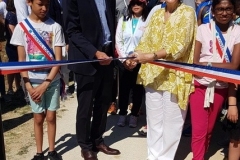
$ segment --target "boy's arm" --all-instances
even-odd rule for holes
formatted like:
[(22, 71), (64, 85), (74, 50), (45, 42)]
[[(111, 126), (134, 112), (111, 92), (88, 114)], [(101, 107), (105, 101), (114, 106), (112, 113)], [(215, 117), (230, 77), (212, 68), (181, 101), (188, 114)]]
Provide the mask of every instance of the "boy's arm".
[[(25, 71), (20, 73), (22, 77), (27, 90), (30, 92), (32, 88), (32, 85), (30, 83), (28, 73), (29, 72)], [(21, 62), (25, 62), (26, 60), (26, 55), (24, 46), (17, 46), (18, 56), (18, 61)]]

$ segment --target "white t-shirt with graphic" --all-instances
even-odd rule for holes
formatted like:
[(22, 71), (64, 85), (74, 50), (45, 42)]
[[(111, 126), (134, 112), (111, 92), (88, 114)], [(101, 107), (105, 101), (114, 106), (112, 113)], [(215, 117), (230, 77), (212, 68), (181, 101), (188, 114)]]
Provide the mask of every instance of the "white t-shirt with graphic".
[[(32, 21), (28, 18), (28, 20), (34, 28), (42, 38), (49, 46), (54, 52), (54, 47), (57, 46), (65, 46), (64, 36), (63, 34), (62, 27), (51, 19), (49, 18), (44, 22), (40, 23), (36, 23)], [(19, 24), (18, 24), (14, 30), (10, 43), (17, 46), (24, 46), (26, 54), (26, 61), (47, 61), (47, 59), (45, 56), (33, 42), (27, 35)], [(29, 78), (32, 83), (41, 83), (45, 80), (47, 76), (50, 71), (50, 69), (44, 69), (42, 70), (28, 71)], [(60, 75), (57, 75), (54, 80), (60, 79)]]

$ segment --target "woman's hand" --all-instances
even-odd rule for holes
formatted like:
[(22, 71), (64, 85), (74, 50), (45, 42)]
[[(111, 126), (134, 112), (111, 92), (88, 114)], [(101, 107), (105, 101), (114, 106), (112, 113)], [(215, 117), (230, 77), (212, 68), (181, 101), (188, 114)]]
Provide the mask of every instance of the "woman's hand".
[(237, 106), (229, 106), (228, 110), (227, 117), (231, 122), (236, 123), (238, 119), (238, 111)]
[(152, 53), (136, 53), (138, 54), (135, 53), (136, 57), (135, 55), (135, 58), (132, 60), (135, 61), (138, 63), (143, 63), (152, 62), (154, 59), (155, 55)]

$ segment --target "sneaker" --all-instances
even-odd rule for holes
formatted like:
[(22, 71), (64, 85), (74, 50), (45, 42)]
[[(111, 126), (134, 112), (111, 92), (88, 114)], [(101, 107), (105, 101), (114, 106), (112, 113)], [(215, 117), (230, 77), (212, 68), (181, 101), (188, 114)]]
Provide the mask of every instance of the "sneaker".
[(130, 128), (134, 128), (137, 127), (137, 123), (138, 117), (131, 115), (130, 118), (129, 122), (129, 126)]
[(191, 126), (187, 127), (187, 128), (183, 130), (182, 135), (186, 137), (191, 137), (192, 133), (192, 127)]
[(56, 151), (51, 151), (53, 152), (48, 152), (48, 160), (61, 160), (60, 156), (58, 155)]
[(145, 136), (147, 136), (147, 125), (145, 126), (143, 126), (140, 131), (140, 133), (139, 131), (140, 135)]
[(120, 115), (119, 118), (117, 125), (120, 127), (124, 127), (126, 124), (126, 115)]
[(34, 156), (31, 160), (44, 160), (44, 154), (42, 153), (38, 153), (35, 155)]
[(108, 113), (114, 115), (117, 113), (117, 108), (115, 103), (113, 102), (110, 106), (108, 110)]

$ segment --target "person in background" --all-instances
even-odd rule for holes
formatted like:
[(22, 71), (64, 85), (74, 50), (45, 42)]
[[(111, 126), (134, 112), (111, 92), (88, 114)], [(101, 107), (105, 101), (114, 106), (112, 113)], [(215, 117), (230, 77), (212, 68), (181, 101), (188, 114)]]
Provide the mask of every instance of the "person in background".
[[(108, 113), (112, 115), (116, 115), (117, 113), (118, 108), (118, 104), (119, 98), (118, 99), (119, 89), (119, 70), (118, 65), (122, 62), (118, 61), (115, 61), (114, 75), (113, 79), (114, 79), (113, 83), (112, 92), (112, 100), (109, 107), (108, 112)], [(127, 14), (127, 7), (129, 3), (129, 0), (116, 0), (116, 14), (115, 23), (117, 24), (119, 20), (122, 16), (126, 16)], [(115, 57), (118, 57), (118, 54), (116, 50), (115, 51)]]
[(212, 0), (197, 0), (196, 3), (196, 13), (198, 24), (199, 25), (209, 23), (212, 18), (211, 8), (212, 4)]
[[(3, 46), (2, 44), (5, 40), (5, 34), (4, 36), (5, 30), (5, 24), (4, 26), (5, 21), (5, 17), (7, 12), (6, 7), (6, 3), (2, 0), (0, 0), (0, 52), (4, 51), (3, 50)], [(4, 75), (0, 75), (0, 87), (1, 99), (4, 100), (5, 92), (5, 86)], [(0, 62), (2, 62), (2, 57), (0, 57)]]
[[(17, 19), (18, 23), (22, 21), (27, 18), (30, 13), (31, 9), (27, 4), (27, 1), (25, 0), (14, 0), (14, 5), (16, 9), (17, 7), (16, 11)], [(23, 81), (23, 79), (21, 79), (21, 85), (24, 92), (25, 100), (28, 105), (29, 103), (29, 99), (27, 91), (25, 87), (25, 85)]]
[(27, 18), (31, 11), (31, 8), (27, 5), (27, 1), (25, 0), (14, 0), (15, 9), (16, 8), (17, 8), (16, 12), (18, 23), (22, 21), (26, 18)]
[[(17, 23), (16, 11), (13, 0), (8, 0), (7, 3), (7, 14), (5, 19), (5, 23), (6, 39), (7, 39), (6, 46), (5, 50), (9, 60), (7, 61), (12, 62), (17, 62), (18, 60), (18, 58), (17, 47), (9, 43), (12, 36), (14, 30)], [(8, 85), (8, 89), (7, 93), (8, 95), (12, 95), (15, 93), (21, 93), (18, 91), (22, 91), (20, 83), (21, 81), (20, 75), (19, 73), (15, 73), (13, 74), (9, 74), (7, 75)], [(14, 92), (13, 88), (13, 84), (14, 80), (15, 82), (16, 91)]]
[(236, 8), (235, 6), (236, 10), (236, 17), (234, 21), (234, 23), (240, 25), (240, 0), (236, 0)]
[(0, 15), (4, 17), (2, 18), (5, 18), (7, 13), (6, 6), (6, 2), (5, 2), (2, 0), (0, 0)]
[[(19, 59), (19, 62), (28, 61), (39, 62), (49, 60), (61, 60), (62, 54), (62, 48), (65, 44), (63, 32), (61, 26), (51, 19), (47, 17), (47, 14), (49, 7), (50, 0), (27, 0), (28, 4), (31, 8), (32, 11), (28, 18), (21, 22), (16, 26), (11, 39), (10, 43), (17, 46)], [(48, 145), (49, 143), (48, 154), (48, 159), (53, 160), (59, 160), (60, 158), (55, 149), (56, 123), (56, 111), (60, 106), (60, 83), (59, 66), (51, 67), (53, 68), (20, 72), (23, 79), (30, 98), (30, 106), (31, 106), (34, 118), (34, 132), (36, 144), (36, 148), (37, 152), (34, 156), (32, 160), (44, 160), (44, 154), (42, 149), (43, 139), (43, 125), (45, 118), (47, 122)], [(47, 52), (53, 52), (53, 54), (48, 54), (47, 56), (46, 50), (42, 48), (45, 52), (41, 51), (34, 41), (44, 41), (43, 45), (50, 48)], [(29, 36), (28, 30), (23, 28), (29, 28), (33, 31), (34, 37)], [(37, 40), (33, 39), (38, 36), (41, 37)]]
[(180, 141), (182, 129), (187, 111), (188, 103), (188, 98), (193, 89), (192, 88), (192, 74), (179, 71), (148, 63), (158, 59), (188, 63), (192, 63), (193, 59), (194, 45), (197, 23), (196, 24), (195, 10), (191, 7), (184, 4), (179, 0), (166, 0), (166, 7), (158, 10), (153, 14), (139, 44), (135, 49), (135, 51), (132, 55), (133, 59), (129, 59), (126, 63), (130, 69), (134, 67), (139, 63), (141, 63), (141, 67), (138, 74), (137, 83), (144, 85), (146, 92), (147, 127), (148, 160), (153, 160), (160, 159), (167, 160), (174, 159), (178, 145)]
[(147, 9), (148, 7), (149, 12), (156, 6), (160, 4), (163, 4), (161, 3), (165, 0), (149, 0), (147, 4)]
[[(212, 8), (213, 20), (209, 23), (200, 25), (198, 28), (196, 40), (195, 44), (194, 61), (195, 64), (231, 69), (236, 69), (239, 67), (240, 49), (240, 26), (234, 25), (233, 23), (233, 19), (235, 12), (235, 0), (213, 0), (212, 4)], [(223, 82), (215, 79), (204, 77), (194, 76), (194, 82), (195, 90), (190, 96), (190, 109), (191, 113), (192, 133), (192, 143), (193, 160), (200, 160), (204, 159), (205, 153), (207, 152), (214, 125), (218, 114), (222, 108), (224, 102), (227, 96), (228, 83)], [(216, 43), (223, 43), (218, 36), (221, 36), (225, 41), (224, 45), (218, 49)]]
[(194, 0), (183, 0), (183, 3), (187, 5), (192, 7), (194, 10), (196, 6), (195, 7), (195, 3)]
[[(64, 27), (63, 19), (63, 15), (62, 0), (51, 0), (49, 9), (48, 16), (51, 18), (63, 27)], [(67, 65), (63, 65), (65, 66), (61, 66), (61, 74), (65, 84), (65, 92), (63, 98), (62, 96), (62, 100), (64, 100), (68, 98), (69, 97), (67, 96), (72, 97), (71, 93), (69, 91), (69, 76), (70, 70), (69, 70)], [(65, 31), (64, 31), (66, 47), (62, 47), (62, 60), (68, 60), (68, 39)]]
[[(116, 50), (120, 58), (126, 57), (133, 52), (135, 48), (138, 44), (144, 32), (145, 26), (145, 21), (147, 17), (148, 13), (146, 6), (147, 3), (146, 0), (131, 0), (128, 6), (128, 15), (120, 18), (118, 24), (116, 32)], [(127, 116), (128, 110), (127, 112), (128, 107), (130, 91), (132, 91), (132, 100), (133, 106), (131, 109), (131, 113), (129, 121), (129, 127), (135, 128), (137, 125), (138, 114), (142, 103), (142, 96), (144, 92), (144, 89), (142, 85), (136, 84), (137, 75), (140, 67), (140, 63), (139, 65), (133, 69), (129, 69), (126, 63), (126, 59), (121, 60), (122, 64), (119, 64), (120, 76), (119, 83), (119, 119), (116, 125), (123, 127), (126, 125)]]
[(78, 105), (76, 119), (76, 133), (77, 141), (81, 149), (82, 157), (86, 160), (98, 160), (97, 155), (93, 152), (102, 152), (109, 155), (119, 155), (121, 151), (111, 148), (104, 143), (103, 134), (105, 132), (107, 119), (107, 113), (111, 99), (112, 93), (111, 95), (113, 80), (113, 73), (114, 65), (111, 58), (114, 56), (115, 36), (115, 32), (116, 28), (115, 24), (115, 13), (116, 1), (110, 0), (63, 0), (63, 4), (64, 22), (69, 41), (69, 51), (68, 49), (69, 60), (92, 60), (103, 59), (102, 61), (94, 63), (85, 63), (69, 65), (69, 69), (74, 72), (77, 84), (77, 95)]

